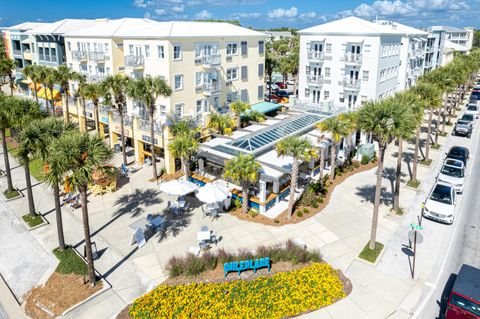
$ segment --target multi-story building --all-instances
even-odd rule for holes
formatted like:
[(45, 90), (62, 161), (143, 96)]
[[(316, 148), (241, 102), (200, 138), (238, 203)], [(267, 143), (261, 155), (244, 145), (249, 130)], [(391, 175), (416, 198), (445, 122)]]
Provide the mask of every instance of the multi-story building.
[[(65, 35), (67, 64), (73, 69), (86, 75), (88, 80), (92, 82), (100, 81), (108, 75), (122, 73), (133, 78), (148, 76), (159, 76), (165, 79), (172, 89), (172, 94), (168, 97), (159, 97), (157, 101), (157, 110), (155, 128), (157, 134), (154, 153), (165, 159), (167, 163), (166, 168), (169, 173), (174, 170), (174, 160), (170, 155), (168, 149), (169, 136), (167, 130), (162, 131), (161, 127), (168, 115), (180, 118), (190, 117), (201, 127), (206, 126), (210, 112), (225, 112), (232, 101), (240, 100), (252, 104), (263, 101), (265, 68), (264, 64), (265, 34), (226, 23), (196, 22), (160, 22), (144, 19), (99, 20), (95, 26), (75, 30)], [(140, 102), (129, 99), (127, 103), (127, 129), (125, 134), (129, 145), (135, 148), (136, 161), (140, 162), (153, 155), (150, 146), (150, 126), (145, 106)], [(118, 141), (120, 129), (117, 116), (113, 113), (107, 116), (102, 116), (101, 122), (109, 125), (111, 141), (114, 145)]]
[(471, 50), (473, 42), (473, 35), (474, 29), (469, 27), (462, 29), (446, 26), (433, 26), (429, 28), (429, 31), (439, 33), (445, 33), (445, 39), (462, 46), (466, 48), (467, 51)]
[(368, 100), (375, 100), (393, 94), (398, 88), (403, 32), (394, 28), (367, 21), (354, 17), (349, 17), (305, 29), (300, 31), (299, 91), (298, 96), (300, 103), (305, 102), (324, 110), (329, 110), (334, 104), (352, 109), (358, 107)]
[(399, 90), (407, 89), (416, 84), (418, 78), (424, 73), (424, 69), (426, 66), (426, 58), (427, 40), (428, 33), (424, 31), (417, 29), (392, 21), (378, 20), (376, 23), (390, 28), (397, 31), (402, 32), (402, 39), (400, 55), (400, 62), (401, 60), (398, 76)]
[(427, 37), (427, 41), (425, 57), (425, 72), (429, 72), (433, 69), (440, 67), (442, 64), (442, 59), (444, 50), (445, 40), (445, 33), (429, 32)]

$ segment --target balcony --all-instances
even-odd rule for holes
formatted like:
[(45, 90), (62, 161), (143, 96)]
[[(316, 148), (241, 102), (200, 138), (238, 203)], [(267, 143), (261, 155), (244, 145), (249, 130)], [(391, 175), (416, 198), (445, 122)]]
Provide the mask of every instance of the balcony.
[(431, 68), (433, 66), (433, 62), (431, 61), (425, 61), (424, 63), (424, 67), (427, 68)]
[(19, 49), (13, 49), (13, 54), (17, 56), (22, 56), (22, 51)]
[(315, 86), (321, 86), (324, 84), (324, 80), (323, 75), (307, 75), (307, 81), (308, 85)]
[(221, 62), (221, 55), (219, 54), (213, 54), (209, 55), (203, 56), (195, 59), (196, 63), (201, 63), (203, 67), (210, 68), (216, 67), (220, 66)]
[(361, 64), (362, 62), (362, 54), (356, 53), (346, 53), (344, 57), (345, 61), (346, 64), (355, 65)]
[(326, 59), (325, 58), (324, 52), (320, 51), (309, 51), (308, 54), (308, 60), (311, 62), (322, 62)]
[[(150, 126), (150, 120), (145, 119), (141, 118), (143, 119), (139, 119), (138, 124), (138, 129), (148, 133), (149, 135), (150, 133), (151, 124)], [(162, 127), (160, 123), (155, 122), (154, 125), (154, 132), (157, 134), (162, 134)]]
[(434, 51), (434, 47), (431, 47), (427, 46), (426, 49), (426, 53), (433, 53)]
[(72, 58), (74, 61), (81, 62), (86, 62), (87, 60), (87, 52), (83, 51), (75, 50), (76, 51), (72, 51)]
[(349, 90), (356, 91), (360, 90), (361, 82), (361, 80), (359, 79), (355, 79), (347, 77), (343, 79), (343, 82), (344, 88)]
[(135, 69), (144, 68), (144, 57), (142, 56), (128, 55), (126, 56), (125, 57), (125, 67), (128, 68), (133, 68)]
[(89, 52), (88, 58), (90, 62), (91, 61), (98, 63), (104, 63), (105, 61), (105, 53), (101, 51), (95, 51), (93, 52)]
[(209, 96), (220, 92), (221, 91), (221, 87), (220, 82), (216, 81), (218, 82), (211, 82), (205, 83), (201, 86), (202, 88), (203, 94)]
[(89, 76), (89, 79), (90, 83), (98, 83), (103, 81), (107, 77), (106, 74), (105, 74), (99, 73), (101, 74), (94, 74)]

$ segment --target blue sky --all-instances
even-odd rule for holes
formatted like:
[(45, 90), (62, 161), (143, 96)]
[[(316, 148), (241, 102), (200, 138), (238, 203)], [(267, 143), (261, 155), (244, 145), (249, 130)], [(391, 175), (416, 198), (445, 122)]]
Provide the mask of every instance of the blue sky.
[(353, 15), (367, 19), (379, 18), (392, 20), (418, 27), (433, 25), (469, 26), (478, 27), (480, 23), (480, 15), (476, 12), (480, 6), (480, 0), (332, 0), (304, 0), (300, 1), (288, 0), (275, 1), (257, 0), (79, 0), (34, 0), (0, 0), (0, 26), (8, 26), (27, 21), (53, 21), (65, 18), (92, 18), (107, 17), (111, 18), (126, 17), (148, 17), (158, 20), (181, 20), (214, 18), (219, 19), (239, 19), (244, 26), (252, 26), (258, 28), (265, 28), (285, 26), (297, 28), (303, 28), (346, 16)]

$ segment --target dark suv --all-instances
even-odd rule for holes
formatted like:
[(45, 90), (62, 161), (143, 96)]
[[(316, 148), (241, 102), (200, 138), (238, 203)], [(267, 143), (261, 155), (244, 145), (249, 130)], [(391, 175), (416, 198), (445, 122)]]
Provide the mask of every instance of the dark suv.
[(467, 148), (458, 146), (452, 146), (446, 156), (446, 158), (450, 158), (459, 160), (463, 162), (466, 167), (467, 163), (467, 162), (469, 158), (469, 151)]

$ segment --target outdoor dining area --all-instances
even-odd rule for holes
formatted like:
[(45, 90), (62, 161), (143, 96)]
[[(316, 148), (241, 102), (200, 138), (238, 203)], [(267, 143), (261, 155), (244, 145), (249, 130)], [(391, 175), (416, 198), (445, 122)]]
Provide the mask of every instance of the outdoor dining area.
[(107, 166), (100, 168), (96, 169), (93, 173), (93, 183), (89, 184), (89, 188), (94, 195), (103, 195), (104, 193), (116, 191), (117, 183), (117, 173), (116, 169), (112, 166)]

